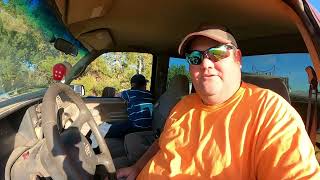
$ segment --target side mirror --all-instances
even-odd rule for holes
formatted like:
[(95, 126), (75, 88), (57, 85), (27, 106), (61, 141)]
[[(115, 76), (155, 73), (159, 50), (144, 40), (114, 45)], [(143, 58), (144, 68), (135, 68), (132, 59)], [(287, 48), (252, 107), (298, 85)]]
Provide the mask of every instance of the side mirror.
[(61, 38), (56, 38), (58, 39), (55, 39), (54, 43), (54, 47), (58, 50), (63, 52), (68, 55), (77, 56), (78, 52), (78, 50), (77, 46), (76, 46), (69, 42)]
[(71, 84), (70, 86), (74, 91), (75, 92), (81, 96), (84, 96), (85, 94), (85, 90), (83, 85), (75, 84)]

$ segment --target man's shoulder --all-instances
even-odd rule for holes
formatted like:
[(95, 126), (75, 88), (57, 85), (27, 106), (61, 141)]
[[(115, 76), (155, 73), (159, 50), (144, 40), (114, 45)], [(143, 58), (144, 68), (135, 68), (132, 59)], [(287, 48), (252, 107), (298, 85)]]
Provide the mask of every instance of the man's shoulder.
[(127, 90), (125, 94), (128, 99), (135, 104), (140, 103), (153, 103), (154, 99), (154, 97), (151, 92), (145, 90), (131, 89), (129, 90)]
[(246, 99), (245, 102), (251, 102), (251, 104), (260, 104), (262, 103), (266, 105), (270, 105), (273, 107), (279, 107), (289, 109), (293, 109), (289, 102), (283, 97), (277, 93), (272, 90), (266, 88), (262, 88), (252, 84), (246, 83), (245, 88), (246, 89), (245, 96)]
[(248, 83), (244, 83), (244, 81), (241, 86), (247, 91), (245, 92), (248, 92), (253, 95), (259, 95), (267, 97), (271, 97), (275, 96), (276, 97), (280, 96), (279, 94), (270, 89), (266, 88), (260, 87), (256, 85)]
[(257, 93), (266, 92), (267, 90), (267, 89), (257, 86), (257, 85), (245, 82), (242, 82), (241, 87), (247, 90), (249, 90), (255, 93)]
[(193, 93), (182, 97), (180, 101), (177, 104), (177, 106), (188, 107), (188, 106), (192, 106), (196, 104), (198, 104), (198, 102), (201, 102), (200, 97), (195, 93)]
[(288, 102), (285, 98), (272, 90), (265, 88), (260, 87), (249, 83), (244, 83), (240, 86), (245, 89), (244, 98), (248, 101), (252, 100), (252, 102), (261, 103), (262, 101), (266, 103), (268, 102), (281, 103), (281, 104), (283, 103), (287, 104)]
[(134, 96), (139, 95), (152, 96), (152, 93), (150, 91), (144, 90), (134, 89), (130, 89), (128, 90), (122, 91), (121, 94), (128, 94), (128, 96)]
[(122, 98), (129, 95), (129, 90), (124, 90), (119, 93), (119, 97), (123, 97)]
[(147, 94), (151, 94), (151, 92), (147, 90), (135, 89), (129, 89), (131, 90), (127, 90), (127, 92), (136, 93), (142, 93)]
[[(281, 96), (275, 92), (269, 89), (262, 88), (251, 84), (247, 84), (246, 91), (247, 96), (246, 94), (245, 96), (244, 94), (243, 105), (247, 107), (246, 105), (250, 104), (250, 107), (259, 109), (259, 114), (263, 114), (264, 113), (269, 114), (269, 120), (271, 120), (275, 123), (281, 121), (283, 122), (283, 118), (278, 118), (282, 115), (285, 115), (291, 118), (287, 118), (287, 120), (294, 119), (299, 120), (297, 121), (302, 122), (301, 118), (299, 114), (289, 102)], [(251, 90), (251, 95), (250, 93)]]

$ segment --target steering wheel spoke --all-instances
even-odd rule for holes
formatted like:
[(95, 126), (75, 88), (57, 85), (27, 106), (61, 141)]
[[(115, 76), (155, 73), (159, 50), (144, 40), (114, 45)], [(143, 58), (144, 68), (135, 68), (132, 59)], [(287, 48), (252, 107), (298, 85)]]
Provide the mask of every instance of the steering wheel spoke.
[(96, 155), (97, 157), (97, 162), (98, 164), (96, 165), (104, 165), (107, 169), (109, 172), (110, 173), (115, 173), (116, 171), (114, 166), (113, 163), (110, 153), (109, 151), (109, 156), (107, 153), (103, 153)]
[(91, 117), (89, 116), (91, 115), (89, 115), (84, 112), (82, 111), (84, 110), (80, 110), (79, 115), (74, 121), (71, 125), (71, 127), (75, 127), (79, 128), (80, 131), (81, 129), (84, 124), (84, 123), (88, 122)]

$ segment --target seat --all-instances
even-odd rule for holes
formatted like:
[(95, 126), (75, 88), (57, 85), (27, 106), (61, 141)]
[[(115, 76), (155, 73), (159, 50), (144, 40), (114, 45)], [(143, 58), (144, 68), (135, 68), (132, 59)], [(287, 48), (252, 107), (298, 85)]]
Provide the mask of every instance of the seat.
[(171, 80), (167, 90), (161, 95), (157, 101), (154, 106), (153, 115), (152, 127), (153, 131), (162, 131), (165, 121), (167, 118), (172, 108), (176, 105), (178, 101), (180, 101), (182, 97), (189, 94), (189, 81), (186, 75), (177, 75), (175, 76), (174, 76), (172, 80)]
[(290, 103), (291, 103), (288, 89), (283, 78), (277, 77), (273, 77), (261, 75), (246, 74), (242, 74), (242, 80), (245, 82), (264, 88), (269, 89), (275, 92), (281, 96)]
[(170, 82), (168, 89), (162, 94), (154, 105), (152, 127), (152, 131), (147, 131), (131, 133), (126, 135), (124, 142), (125, 148), (127, 152), (127, 157), (131, 164), (140, 158), (143, 154), (153, 142), (162, 130), (166, 120), (171, 110), (178, 102), (184, 96), (189, 94), (189, 82), (188, 78), (184, 75), (176, 75)]

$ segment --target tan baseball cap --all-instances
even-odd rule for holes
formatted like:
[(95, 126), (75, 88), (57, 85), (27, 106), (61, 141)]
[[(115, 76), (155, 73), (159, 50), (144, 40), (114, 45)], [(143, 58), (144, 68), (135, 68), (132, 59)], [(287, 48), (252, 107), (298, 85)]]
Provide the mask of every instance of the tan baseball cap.
[(203, 36), (211, 39), (224, 44), (231, 44), (235, 46), (236, 48), (238, 47), (236, 41), (232, 35), (222, 28), (217, 26), (218, 27), (209, 27), (205, 29), (203, 28), (199, 31), (193, 32), (187, 35), (181, 42), (179, 46), (178, 51), (179, 55), (184, 55), (186, 46), (189, 42), (197, 36)]

